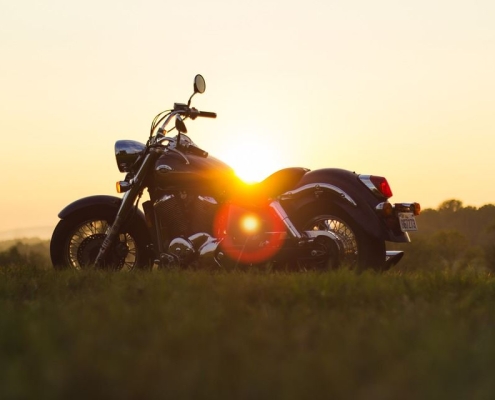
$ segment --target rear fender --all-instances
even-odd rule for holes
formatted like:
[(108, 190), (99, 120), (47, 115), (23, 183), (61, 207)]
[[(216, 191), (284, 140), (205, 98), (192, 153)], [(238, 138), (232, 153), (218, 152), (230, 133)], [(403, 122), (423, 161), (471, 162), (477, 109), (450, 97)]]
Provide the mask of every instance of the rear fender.
[(329, 168), (312, 171), (305, 174), (292, 190), (281, 195), (279, 199), (290, 215), (296, 215), (309, 209), (322, 208), (330, 206), (336, 207), (343, 211), (370, 236), (379, 239), (396, 242), (409, 242), (409, 236), (403, 233), (398, 235), (391, 231), (378, 216), (375, 207), (384, 200), (376, 198), (373, 194), (359, 179), (357, 174), (346, 170)]
[[(58, 216), (61, 220), (67, 218), (69, 215), (80, 212), (83, 210), (90, 212), (91, 209), (97, 210), (101, 210), (102, 208), (106, 208), (115, 212), (116, 214), (119, 209), (122, 199), (114, 196), (104, 195), (95, 195), (93, 196), (85, 197), (72, 202), (59, 212)], [(130, 223), (135, 224), (141, 233), (146, 233), (148, 235), (147, 239), (149, 239), (149, 230), (147, 226), (144, 214), (141, 210), (137, 209)]]

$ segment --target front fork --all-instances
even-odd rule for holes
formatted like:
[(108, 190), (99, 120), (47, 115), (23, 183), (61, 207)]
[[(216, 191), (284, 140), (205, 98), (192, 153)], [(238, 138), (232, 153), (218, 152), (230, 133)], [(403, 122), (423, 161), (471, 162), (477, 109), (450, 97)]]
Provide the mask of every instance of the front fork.
[(107, 229), (106, 236), (101, 246), (98, 254), (95, 260), (95, 267), (103, 267), (105, 258), (109, 249), (113, 246), (121, 231), (121, 228), (128, 218), (134, 206), (136, 200), (142, 192), (144, 181), (149, 170), (155, 163), (164, 150), (159, 148), (151, 148), (145, 156), (140, 168), (132, 181), (129, 191), (125, 193), (115, 219), (111, 226)]
[(131, 197), (131, 192), (127, 192), (124, 196), (119, 209), (117, 213), (116, 217), (112, 225), (107, 229), (106, 236), (101, 246), (98, 254), (95, 260), (95, 266), (98, 268), (104, 265), (103, 261), (105, 258), (109, 248), (114, 244), (116, 239), (119, 235), (119, 233), (123, 224), (127, 218), (134, 204), (135, 196)]

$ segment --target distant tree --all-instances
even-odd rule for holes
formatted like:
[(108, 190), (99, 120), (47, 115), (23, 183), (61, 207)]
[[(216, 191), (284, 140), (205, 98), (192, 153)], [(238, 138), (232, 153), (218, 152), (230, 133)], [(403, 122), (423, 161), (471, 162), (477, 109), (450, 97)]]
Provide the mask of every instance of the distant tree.
[(36, 268), (51, 268), (51, 264), (49, 256), (48, 242), (45, 242), (33, 244), (27, 244), (19, 242), (3, 251), (0, 251), (0, 267), (19, 266), (30, 266)]
[(389, 247), (393, 250), (401, 250), (405, 251), (405, 255), (396, 268), (403, 271), (432, 270), (441, 267), (441, 260), (432, 243), (428, 238), (420, 236), (413, 239), (411, 243), (394, 245), (393, 243)]
[(463, 208), (463, 204), (462, 201), (454, 199), (450, 199), (445, 201), (441, 203), (438, 209), (442, 212), (457, 212)]
[(461, 233), (455, 230), (440, 230), (432, 236), (431, 240), (435, 250), (441, 258), (445, 266), (450, 267), (454, 267), (458, 265), (469, 248), (470, 244), (468, 239)]
[(22, 259), (24, 258), (21, 254), (17, 246), (13, 246), (8, 249), (8, 250), (1, 252), (0, 253), (0, 266), (8, 266), (17, 265), (21, 264), (24, 260)]
[(488, 227), (485, 231), (484, 240), (482, 247), (484, 251), (485, 260), (485, 264), (488, 269), (495, 272), (495, 224)]

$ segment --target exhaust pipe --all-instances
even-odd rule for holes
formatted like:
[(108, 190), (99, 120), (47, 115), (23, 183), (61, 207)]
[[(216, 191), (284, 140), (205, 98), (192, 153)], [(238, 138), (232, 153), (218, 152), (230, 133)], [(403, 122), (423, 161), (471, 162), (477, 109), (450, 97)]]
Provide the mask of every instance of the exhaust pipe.
[(396, 265), (402, 258), (405, 252), (401, 251), (386, 251), (385, 264), (385, 270), (387, 270)]

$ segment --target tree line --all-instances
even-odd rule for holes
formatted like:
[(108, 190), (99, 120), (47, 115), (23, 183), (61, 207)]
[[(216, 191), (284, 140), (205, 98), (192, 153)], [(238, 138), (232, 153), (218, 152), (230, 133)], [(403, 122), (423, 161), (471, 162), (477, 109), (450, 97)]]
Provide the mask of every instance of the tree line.
[[(411, 243), (398, 244), (389, 243), (388, 248), (394, 250), (404, 250), (406, 254), (396, 268), (402, 270), (413, 270), (452, 269), (457, 270), (467, 268), (483, 269), (495, 272), (495, 205), (490, 204), (477, 208), (469, 206), (464, 206), (460, 200), (452, 199), (443, 202), (437, 209), (426, 209), (417, 217), (418, 231), (411, 233)], [(28, 242), (19, 241), (6, 247), (0, 245), (0, 267), (13, 265), (30, 266), (38, 268), (52, 268), (49, 256), (49, 241)]]
[(446, 268), (457, 270), (467, 268), (486, 269), (495, 272), (495, 205), (491, 204), (485, 205), (479, 208), (464, 205), (460, 200), (452, 199), (443, 202), (437, 209), (426, 209), (417, 217), (418, 231), (410, 234), (412, 243), (388, 246), (392, 249), (398, 249), (406, 251), (403, 260), (397, 265), (401, 269), (412, 270)]
[(37, 268), (51, 268), (51, 263), (49, 255), (49, 241), (32, 240), (21, 240), (9, 243), (13, 241), (7, 241), (0, 244), (0, 248), (4, 248), (0, 252), (0, 267), (23, 266)]

